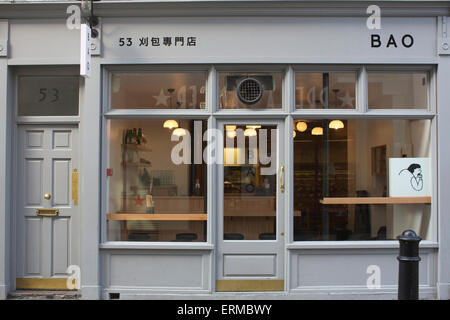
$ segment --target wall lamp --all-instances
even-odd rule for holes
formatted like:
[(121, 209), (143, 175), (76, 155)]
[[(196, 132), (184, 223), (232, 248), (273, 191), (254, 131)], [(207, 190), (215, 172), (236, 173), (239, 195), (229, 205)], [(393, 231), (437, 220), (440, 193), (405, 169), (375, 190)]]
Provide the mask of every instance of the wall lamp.
[(96, 27), (99, 23), (99, 20), (97, 16), (94, 15), (94, 7), (93, 2), (95, 1), (97, 2), (102, 0), (78, 0), (81, 1), (81, 13), (82, 17), (89, 25), (91, 29), (91, 34), (92, 38), (97, 38), (99, 34), (97, 30), (92, 27)]

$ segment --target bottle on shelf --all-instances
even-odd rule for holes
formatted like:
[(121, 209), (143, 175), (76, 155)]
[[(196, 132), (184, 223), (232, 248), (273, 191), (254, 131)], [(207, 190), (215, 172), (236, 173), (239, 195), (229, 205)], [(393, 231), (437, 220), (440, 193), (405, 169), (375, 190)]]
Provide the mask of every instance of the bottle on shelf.
[(137, 144), (140, 145), (142, 141), (142, 135), (143, 137), (142, 128), (140, 128), (138, 129), (137, 138)]
[(146, 197), (146, 212), (150, 214), (154, 213), (154, 203), (152, 197), (152, 195), (147, 194)]
[(132, 139), (131, 143), (133, 144), (137, 144), (137, 129), (135, 128), (133, 128), (132, 133)]
[(196, 196), (200, 196), (200, 182), (198, 177), (196, 180), (196, 182), (194, 188), (194, 195)]

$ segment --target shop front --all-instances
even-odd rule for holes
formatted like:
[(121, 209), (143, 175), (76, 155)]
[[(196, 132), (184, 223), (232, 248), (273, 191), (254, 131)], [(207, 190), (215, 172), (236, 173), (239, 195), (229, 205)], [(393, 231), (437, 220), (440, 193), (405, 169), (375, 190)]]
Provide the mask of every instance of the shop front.
[[(94, 12), (99, 18), (91, 48), (90, 76), (79, 76), (80, 30), (68, 27), (69, 8), (66, 4), (0, 5), (0, 44), (6, 43), (7, 52), (0, 51), (1, 132), (0, 175), (4, 180), (0, 188), (0, 225), (5, 241), (0, 252), (0, 298), (18, 289), (79, 289), (84, 299), (239, 298), (302, 299), (391, 299), (397, 296), (399, 235), (409, 228), (421, 236), (419, 280), (421, 299), (450, 298), (450, 240), (445, 231), (450, 224), (447, 175), (449, 175), (446, 124), (450, 117), (448, 90), (450, 63), (446, 49), (448, 5), (443, 2), (411, 2), (411, 8), (400, 10), (394, 1), (381, 4), (381, 29), (362, 3), (346, 2), (346, 6), (292, 2), (279, 4), (254, 1), (250, 7), (243, 2), (182, 2), (175, 9), (171, 3), (142, 3), (114, 4), (107, 0), (96, 4)], [(23, 13), (31, 6), (35, 9), (33, 19)]]

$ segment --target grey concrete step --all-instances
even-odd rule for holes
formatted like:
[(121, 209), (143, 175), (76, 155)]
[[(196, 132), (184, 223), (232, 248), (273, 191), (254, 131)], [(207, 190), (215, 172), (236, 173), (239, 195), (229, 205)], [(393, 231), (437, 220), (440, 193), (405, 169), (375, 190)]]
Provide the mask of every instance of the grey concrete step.
[(76, 300), (81, 298), (80, 292), (76, 291), (52, 290), (17, 290), (8, 294), (8, 300)]

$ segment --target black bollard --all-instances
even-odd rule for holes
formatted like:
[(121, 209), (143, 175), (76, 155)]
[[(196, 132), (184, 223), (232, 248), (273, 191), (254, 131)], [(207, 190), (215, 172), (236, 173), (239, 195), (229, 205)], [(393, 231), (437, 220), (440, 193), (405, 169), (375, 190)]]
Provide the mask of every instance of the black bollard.
[(398, 300), (418, 300), (419, 296), (419, 261), (421, 260), (419, 256), (419, 243), (422, 239), (417, 236), (415, 232), (411, 230), (405, 230), (400, 237), (399, 235), (397, 238), (400, 244), (400, 254), (397, 258), (399, 262), (399, 270), (398, 293)]

